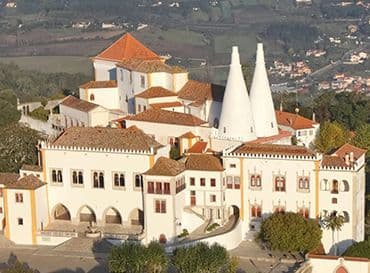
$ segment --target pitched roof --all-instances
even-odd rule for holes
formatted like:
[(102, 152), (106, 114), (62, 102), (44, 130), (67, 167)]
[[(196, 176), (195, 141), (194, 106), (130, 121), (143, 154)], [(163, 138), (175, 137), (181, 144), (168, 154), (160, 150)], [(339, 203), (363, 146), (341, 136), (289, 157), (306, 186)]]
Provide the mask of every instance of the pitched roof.
[(173, 101), (175, 102), (170, 102), (158, 103), (150, 104), (151, 107), (156, 109), (169, 108), (176, 107), (180, 107), (184, 105), (182, 103), (178, 101)]
[(194, 145), (187, 150), (186, 153), (195, 153), (200, 154), (206, 151), (206, 150), (208, 143), (206, 142), (201, 141), (197, 141)]
[(177, 94), (176, 93), (162, 87), (151, 87), (140, 93), (136, 95), (134, 96), (136, 97), (145, 98), (149, 98), (166, 97), (177, 96)]
[(318, 123), (314, 121), (306, 118), (295, 113), (292, 113), (280, 111), (276, 111), (276, 114), (277, 124), (293, 128), (295, 130), (306, 129), (313, 128), (313, 124), (314, 125)]
[(160, 58), (158, 55), (146, 47), (129, 33), (125, 34), (106, 49), (100, 53), (94, 58), (98, 59), (109, 60), (118, 62), (127, 59), (135, 58), (138, 59), (155, 59), (159, 60)]
[(178, 93), (179, 98), (180, 98), (188, 100), (195, 102), (203, 102), (207, 100), (211, 100), (221, 102), (223, 101), (223, 99), (225, 88), (224, 86), (216, 85), (214, 84), (201, 82), (193, 80), (189, 80), (182, 88)]
[(182, 135), (178, 137), (182, 138), (193, 138), (198, 137), (190, 131), (187, 132)]
[(90, 81), (79, 86), (80, 88), (87, 89), (107, 88), (112, 88), (117, 87), (117, 81), (115, 80), (111, 80), (107, 81)]
[(127, 69), (131, 71), (135, 71), (145, 73), (163, 72), (172, 73), (184, 73), (187, 71), (177, 66), (171, 66), (164, 63), (163, 61), (159, 60), (147, 60), (137, 59), (131, 58), (133, 59), (129, 59), (123, 60), (116, 65), (120, 67)]
[(31, 174), (23, 177), (13, 182), (6, 185), (7, 188), (12, 189), (22, 189), (33, 190), (38, 188), (44, 185), (46, 185), (46, 183), (42, 182), (40, 179), (35, 176)]
[(19, 179), (20, 175), (16, 173), (0, 173), (0, 185), (7, 185), (9, 183), (17, 181)]
[(182, 162), (171, 159), (164, 157), (160, 157), (156, 162), (153, 167), (143, 174), (147, 175), (166, 176), (175, 176), (181, 173), (185, 170), (185, 166)]
[(311, 150), (303, 146), (286, 145), (268, 144), (245, 143), (234, 150), (233, 153), (248, 154), (271, 155), (281, 155), (304, 156), (312, 156), (316, 154)]
[(65, 130), (52, 144), (53, 146), (76, 147), (103, 149), (133, 150), (138, 151), (150, 151), (151, 147), (155, 150), (163, 146), (135, 126), (131, 126), (129, 129), (93, 127), (72, 127)]
[(223, 171), (224, 169), (220, 158), (213, 155), (207, 154), (194, 154), (188, 156), (185, 163), (185, 166), (187, 170), (191, 170), (210, 171)]
[(206, 122), (190, 114), (181, 113), (177, 112), (164, 110), (160, 109), (149, 109), (136, 115), (128, 116), (121, 119), (126, 120), (132, 120), (149, 122), (158, 123), (172, 124), (176, 125), (193, 126), (199, 126), (206, 123)]
[(350, 162), (350, 165), (346, 164), (346, 155), (349, 155), (352, 151), (354, 160), (355, 161), (359, 158), (366, 153), (366, 150), (356, 147), (347, 143), (348, 144), (345, 144), (332, 154), (330, 155), (324, 155), (321, 164), (324, 167), (338, 167), (345, 168), (352, 167), (354, 162)]
[(292, 133), (288, 131), (279, 130), (279, 134), (277, 135), (266, 137), (260, 137), (255, 140), (248, 142), (251, 143), (257, 143), (262, 144), (267, 143), (271, 143), (275, 142), (279, 140), (285, 139), (292, 136)]
[(83, 112), (89, 112), (98, 107), (99, 107), (99, 105), (83, 100), (77, 98), (73, 96), (70, 95), (64, 99), (60, 104)]
[(21, 170), (31, 171), (36, 172), (40, 172), (42, 171), (42, 167), (38, 165), (33, 165), (23, 164), (21, 168)]

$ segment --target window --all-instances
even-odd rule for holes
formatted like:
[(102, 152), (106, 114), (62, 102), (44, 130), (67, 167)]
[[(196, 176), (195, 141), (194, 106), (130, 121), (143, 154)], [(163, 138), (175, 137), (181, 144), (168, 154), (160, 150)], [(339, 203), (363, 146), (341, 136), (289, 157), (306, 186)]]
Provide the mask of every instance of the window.
[(251, 207), (251, 217), (254, 218), (260, 218), (262, 215), (261, 210), (261, 206), (255, 205)]
[(201, 178), (200, 181), (200, 186), (205, 186), (205, 178)]
[(135, 188), (141, 188), (142, 186), (142, 176), (137, 174), (136, 176), (135, 174)]
[(236, 168), (236, 164), (230, 164), (230, 168)]
[(3, 209), (4, 208), (0, 207), (0, 214), (3, 214)]
[(146, 111), (146, 106), (144, 104), (143, 109), (143, 111)]
[(72, 184), (75, 185), (83, 185), (83, 172), (81, 171), (73, 170), (72, 173)]
[(166, 201), (164, 200), (155, 200), (155, 212), (158, 213), (166, 213)]
[(343, 211), (344, 223), (348, 223), (350, 220), (349, 213), (345, 211)]
[(286, 191), (285, 186), (285, 177), (281, 176), (277, 176), (276, 178), (275, 176), (275, 191), (284, 192)]
[(114, 174), (113, 172), (113, 186), (116, 188), (121, 188), (125, 187), (125, 177), (124, 173), (115, 172)]
[(124, 79), (124, 77), (123, 71), (121, 68), (120, 71), (120, 79), (122, 83)]
[(0, 198), (3, 197), (3, 189), (0, 189)]
[(141, 105), (139, 103), (138, 107), (138, 111), (140, 114), (141, 110)]
[(332, 198), (332, 204), (337, 204), (337, 198)]
[(272, 121), (271, 124), (271, 128), (274, 128), (274, 125)]
[(23, 203), (23, 194), (21, 193), (15, 193), (15, 199), (16, 203)]
[(63, 181), (63, 179), (62, 170), (58, 169), (52, 169), (51, 175), (52, 181), (52, 183), (62, 183)]
[(226, 177), (227, 183), (227, 187), (228, 189), (232, 189), (233, 187), (233, 180), (232, 176), (228, 176)]
[(226, 133), (226, 127), (223, 128), (223, 133)]
[(240, 177), (238, 176), (234, 176), (234, 189), (240, 189)]
[(94, 101), (95, 99), (95, 98), (94, 94), (91, 94), (90, 97), (90, 101)]
[(103, 172), (99, 172), (95, 171), (94, 173), (93, 171), (93, 188), (104, 188), (104, 174)]
[(300, 208), (298, 212), (298, 215), (299, 213), (302, 217), (306, 218), (309, 218), (309, 209), (307, 208)]
[(216, 202), (216, 195), (212, 194), (210, 196), (210, 202)]
[(347, 180), (342, 180), (340, 184), (340, 190), (343, 192), (348, 192), (349, 190), (349, 184)]
[(23, 218), (19, 218), (17, 219), (18, 225), (23, 225)]
[(309, 177), (298, 177), (298, 189), (301, 190), (307, 190), (305, 191), (309, 190)]
[(165, 182), (164, 185), (164, 194), (170, 194), (170, 183)]
[(190, 179), (190, 184), (191, 186), (195, 186), (195, 179), (196, 178), (192, 177)]
[(145, 76), (141, 75), (140, 78), (140, 86), (143, 88), (145, 88)]
[(280, 206), (276, 206), (278, 207), (275, 207), (274, 212), (277, 213), (284, 213), (285, 211), (285, 207)]
[(215, 187), (216, 185), (216, 179), (212, 179), (210, 180), (211, 186), (211, 187)]
[(332, 184), (331, 191), (332, 194), (338, 194), (338, 187), (339, 185), (338, 180), (334, 180), (336, 179), (332, 180)]
[(321, 190), (324, 191), (328, 191), (329, 189), (329, 181), (327, 179), (323, 179), (321, 182)]
[(154, 193), (154, 182), (148, 182), (148, 191), (147, 189), (148, 193)]
[(130, 75), (130, 84), (132, 84), (133, 80), (133, 72), (130, 72), (129, 77)]
[(162, 183), (160, 182), (156, 182), (156, 186), (155, 191), (156, 194), (162, 194)]
[(253, 174), (252, 176), (251, 174), (250, 181), (250, 187), (253, 188), (260, 188), (261, 186), (261, 176), (259, 175)]

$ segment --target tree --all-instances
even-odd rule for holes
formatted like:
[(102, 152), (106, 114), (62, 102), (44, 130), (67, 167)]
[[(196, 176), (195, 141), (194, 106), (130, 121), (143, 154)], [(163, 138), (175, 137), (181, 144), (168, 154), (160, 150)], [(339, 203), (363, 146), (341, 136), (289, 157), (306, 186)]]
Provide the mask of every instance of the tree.
[(343, 254), (343, 256), (355, 257), (359, 257), (366, 258), (370, 259), (370, 242), (368, 239), (367, 241), (357, 242), (348, 248)]
[(366, 157), (367, 159), (367, 167), (369, 170), (370, 166), (370, 124), (364, 124), (358, 128), (355, 133), (355, 137), (351, 140), (352, 144), (363, 149), (366, 149), (367, 151)]
[(274, 250), (307, 252), (317, 247), (320, 243), (322, 235), (322, 231), (316, 220), (312, 219), (306, 219), (301, 215), (291, 212), (286, 213), (275, 213), (262, 222), (259, 237), (264, 242), (268, 244), (270, 248)]
[(38, 273), (38, 271), (31, 268), (25, 263), (20, 262), (15, 256), (10, 256), (15, 258), (11, 262), (9, 258), (8, 264), (9, 266), (5, 269), (2, 270), (2, 273)]
[(20, 118), (20, 113), (17, 109), (17, 99), (15, 95), (12, 91), (12, 90), (7, 89), (9, 90), (4, 90), (0, 91), (0, 110), (1, 108), (0, 117), (0, 127), (5, 126), (9, 124), (17, 122)]
[(333, 212), (328, 215), (323, 217), (321, 220), (322, 224), (324, 228), (332, 231), (332, 243), (334, 247), (334, 254), (337, 255), (337, 244), (335, 243), (334, 234), (336, 230), (337, 232), (337, 236), (339, 235), (339, 231), (340, 231), (344, 223), (344, 217), (341, 215), (337, 214), (337, 212)]
[(242, 70), (245, 80), (247, 87), (247, 88), (249, 91), (252, 83), (254, 70), (253, 66), (249, 63), (247, 63), (242, 65)]
[(113, 248), (109, 254), (108, 259), (108, 268), (111, 273), (161, 273), (166, 272), (168, 264), (168, 260), (165, 254), (163, 247), (159, 244), (155, 242), (150, 243), (147, 247), (137, 243), (126, 242), (121, 245)]
[(345, 144), (349, 140), (349, 136), (348, 132), (342, 125), (337, 122), (324, 122), (320, 127), (320, 129), (315, 141), (315, 146), (317, 150), (323, 153), (327, 154)]
[(217, 244), (209, 245), (205, 243), (198, 243), (198, 244), (191, 246), (176, 249), (173, 258), (173, 264), (179, 273), (192, 273), (196, 272), (209, 273), (235, 273), (236, 271), (238, 261), (234, 258), (231, 258), (225, 248)]
[(19, 124), (10, 124), (10, 125), (0, 128), (1, 132), (0, 137), (0, 172), (17, 172), (23, 164), (37, 164), (37, 151), (36, 146), (40, 138), (41, 138), (38, 132), (26, 127)]

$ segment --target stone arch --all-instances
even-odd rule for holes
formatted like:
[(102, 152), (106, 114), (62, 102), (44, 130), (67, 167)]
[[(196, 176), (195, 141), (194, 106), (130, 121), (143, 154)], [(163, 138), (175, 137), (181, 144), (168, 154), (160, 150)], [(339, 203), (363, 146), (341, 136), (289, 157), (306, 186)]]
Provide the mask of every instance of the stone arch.
[(80, 223), (81, 222), (92, 222), (96, 223), (96, 215), (93, 209), (87, 205), (83, 205), (85, 206), (80, 207), (79, 211), (78, 209), (77, 217)]
[(129, 224), (134, 225), (139, 225), (143, 226), (144, 224), (144, 213), (141, 209), (135, 208), (130, 213), (128, 219), (129, 217)]
[(24, 105), (22, 108), (22, 114), (25, 115), (26, 115), (26, 107)]
[(120, 213), (117, 209), (113, 207), (110, 207), (105, 210), (103, 215), (104, 223), (107, 224), (122, 224), (122, 217)]
[(53, 208), (52, 212), (52, 216), (54, 220), (62, 220), (69, 221), (71, 220), (71, 216), (70, 212), (66, 206), (61, 203), (59, 203)]

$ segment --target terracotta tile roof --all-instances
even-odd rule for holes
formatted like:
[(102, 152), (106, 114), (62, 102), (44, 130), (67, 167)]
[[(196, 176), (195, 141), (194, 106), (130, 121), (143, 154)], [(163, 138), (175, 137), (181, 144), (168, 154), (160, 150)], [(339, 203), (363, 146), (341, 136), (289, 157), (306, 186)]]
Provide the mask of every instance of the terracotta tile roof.
[(23, 164), (21, 168), (21, 170), (31, 171), (36, 172), (42, 172), (42, 167), (38, 165), (33, 165)]
[(233, 153), (249, 154), (270, 155), (280, 155), (303, 156), (314, 156), (315, 154), (313, 151), (305, 147), (301, 146), (287, 145), (267, 144), (263, 144), (245, 143), (234, 150)]
[(318, 123), (314, 121), (306, 118), (295, 113), (292, 113), (280, 111), (276, 111), (276, 113), (277, 123), (280, 125), (290, 127), (295, 130), (306, 129), (313, 128), (313, 124), (314, 125)]
[(207, 100), (212, 100), (217, 101), (222, 103), (223, 99), (225, 88), (224, 86), (216, 85), (214, 84), (201, 82), (193, 80), (189, 80), (178, 93), (179, 98), (180, 98), (188, 100), (195, 102), (201, 103)]
[(182, 103), (178, 101), (173, 101), (175, 102), (170, 102), (160, 103), (150, 104), (151, 107), (157, 109), (167, 108), (176, 107), (180, 107), (184, 105)]
[(20, 175), (16, 173), (0, 173), (0, 185), (8, 185), (6, 184), (11, 183), (17, 181), (19, 179)]
[(223, 171), (224, 169), (220, 158), (213, 155), (205, 154), (195, 154), (193, 155), (189, 155), (186, 160), (185, 165), (186, 169), (189, 170), (211, 171)]
[(110, 80), (108, 81), (90, 81), (79, 86), (81, 88), (86, 89), (90, 89), (107, 88), (113, 88), (117, 87), (117, 81), (115, 80)]
[(135, 126), (131, 126), (129, 129), (93, 127), (72, 127), (65, 130), (52, 144), (53, 146), (76, 147), (104, 149), (132, 150), (137, 151), (149, 151), (152, 146), (155, 150), (163, 146)]
[(344, 145), (337, 150), (337, 151), (330, 155), (324, 155), (321, 164), (324, 167), (337, 167), (344, 168), (353, 167), (353, 164), (347, 165), (345, 160), (345, 156), (351, 154), (349, 153), (353, 152), (354, 161), (358, 160), (360, 157), (366, 153), (366, 150), (362, 149), (359, 148), (349, 144), (344, 144)]
[(83, 112), (89, 112), (93, 110), (98, 107), (99, 107), (99, 105), (83, 100), (82, 100), (70, 95), (71, 96), (66, 97), (60, 104)]
[(152, 51), (146, 47), (129, 33), (128, 32), (103, 51), (94, 58), (98, 59), (109, 60), (118, 62), (127, 59), (135, 58), (138, 59), (155, 59), (159, 60), (161, 58)]
[(199, 141), (197, 142), (185, 152), (188, 153), (201, 154), (205, 152), (208, 144), (207, 142)]
[(278, 141), (278, 140), (287, 138), (292, 136), (292, 133), (288, 131), (279, 130), (279, 134), (274, 136), (266, 137), (261, 137), (256, 139), (256, 140), (248, 142), (251, 143), (262, 144), (266, 144)]
[(190, 114), (181, 113), (172, 111), (168, 111), (159, 109), (149, 109), (136, 115), (128, 116), (121, 119), (126, 120), (132, 120), (149, 122), (158, 123), (172, 124), (176, 125), (193, 126), (199, 126), (206, 123), (206, 122)]
[(175, 176), (181, 173), (185, 170), (185, 164), (179, 161), (178, 161), (164, 157), (160, 157), (156, 162), (153, 167), (143, 174), (145, 174), (145, 175), (166, 176)]
[(6, 187), (10, 189), (20, 189), (33, 190), (38, 188), (44, 185), (46, 185), (46, 183), (42, 182), (40, 179), (33, 175), (27, 175), (29, 176), (25, 176), (14, 182), (7, 184), (7, 186)]
[(152, 87), (136, 95), (134, 96), (136, 97), (145, 98), (149, 98), (166, 97), (177, 96), (177, 94), (176, 93), (162, 87)]
[(190, 131), (187, 132), (182, 135), (178, 137), (182, 138), (193, 138), (198, 137)]
[(131, 59), (126, 59), (117, 64), (118, 67), (121, 67), (127, 69), (131, 71), (135, 71), (145, 73), (163, 72), (172, 73), (186, 73), (186, 70), (176, 66), (170, 66), (164, 63), (163, 61), (159, 60), (151, 60)]

